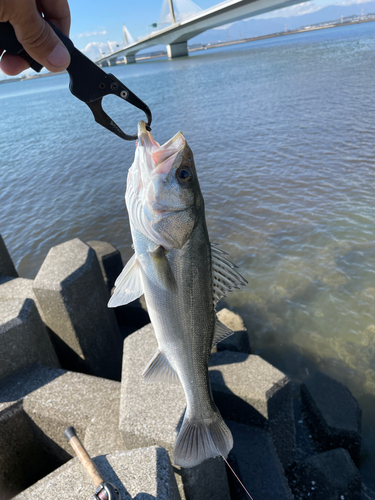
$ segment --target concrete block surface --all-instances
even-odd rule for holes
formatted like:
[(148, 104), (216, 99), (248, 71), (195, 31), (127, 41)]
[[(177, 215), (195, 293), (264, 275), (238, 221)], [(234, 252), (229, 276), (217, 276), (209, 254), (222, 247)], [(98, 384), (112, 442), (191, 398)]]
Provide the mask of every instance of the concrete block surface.
[[(144, 383), (141, 373), (153, 355), (157, 347), (157, 343), (152, 325), (150, 324), (126, 338), (124, 344), (123, 369), (121, 387), (121, 396), (119, 425), (124, 438), (125, 444), (128, 449), (154, 445), (160, 445), (172, 453), (175, 442), (182, 420), (186, 405), (184, 393), (180, 383), (168, 384), (161, 382), (150, 384)], [(216, 458), (204, 462), (198, 466), (190, 469), (175, 468), (181, 497), (190, 500), (209, 500), (213, 498), (217, 500), (228, 500), (229, 492), (224, 463), (221, 458)]]
[(1, 302), (0, 313), (0, 380), (29, 366), (36, 362), (53, 367), (59, 367), (59, 362), (46, 329), (40, 317), (34, 301), (30, 299), (14, 299)]
[(106, 308), (109, 296), (95, 252), (92, 248), (77, 238), (51, 248), (34, 281), (34, 291), (43, 313), (44, 320), (52, 332), (52, 339), (61, 364), (64, 368), (103, 377), (119, 380), (121, 372), (122, 342), (113, 310)]
[(0, 278), (0, 302), (16, 299), (30, 299), (34, 301), (40, 315), (43, 321), (43, 314), (41, 309), (38, 303), (35, 295), (33, 290), (33, 286), (34, 280), (22, 278)]
[(304, 500), (308, 498), (312, 500), (361, 500), (361, 477), (348, 452), (342, 448), (337, 449), (324, 452), (308, 458), (295, 467), (292, 483), (295, 496), (295, 500)]
[(64, 373), (64, 370), (34, 365), (5, 379), (0, 382), (0, 500), (7, 500), (55, 468), (58, 464), (53, 457), (44, 454), (40, 448), (34, 434), (27, 415), (23, 410), (22, 399), (26, 395)]
[[(147, 448), (104, 455), (94, 458), (94, 462), (106, 481), (110, 482), (118, 488), (122, 500), (180, 500), (168, 453), (160, 447)], [(77, 457), (70, 461), (16, 497), (17, 500), (54, 500), (58, 498), (91, 498), (95, 490), (94, 485)]]
[(295, 428), (290, 379), (283, 373), (258, 356), (229, 351), (225, 351), (211, 354), (209, 370), (211, 385), (215, 401), (224, 418), (249, 425), (255, 425), (269, 430), (274, 442), (275, 448), (284, 467), (288, 467), (294, 460), (296, 446), (295, 441)]
[(360, 406), (347, 387), (330, 377), (320, 372), (317, 372), (307, 379), (301, 387), (301, 394), (302, 408), (305, 422), (309, 427), (314, 438), (319, 444), (320, 449), (325, 450), (342, 447), (348, 451), (355, 463), (359, 463), (361, 444), (361, 426), (362, 412)]
[[(283, 468), (274, 448), (272, 440), (268, 432), (258, 427), (251, 427), (246, 425), (233, 422), (229, 422), (229, 427), (233, 435), (234, 441), (234, 446), (228, 457), (228, 461), (253, 499), (258, 500), (293, 500), (293, 495), (289, 487)], [(230, 482), (231, 500), (243, 500), (249, 498), (231, 471), (228, 471), (228, 477)]]
[[(34, 424), (35, 432), (46, 450), (58, 456), (66, 457), (66, 453), (72, 455), (72, 450), (63, 434), (66, 427), (73, 425), (83, 443), (86, 430), (94, 418), (99, 414), (118, 411), (115, 405), (119, 403), (120, 383), (110, 380), (72, 372), (66, 372), (60, 376), (26, 396), (23, 401), (24, 410)], [(107, 432), (104, 427), (103, 432)]]
[(0, 236), (0, 276), (18, 277), (18, 274), (16, 270), (7, 248), (3, 239), (1, 235)]
[(107, 286), (109, 292), (111, 291), (117, 278), (121, 272), (123, 268), (123, 264), (121, 255), (119, 251), (115, 247), (110, 244), (106, 242), (94, 240), (92, 241), (88, 241), (87, 243), (95, 252), (97, 256), (102, 274), (105, 282)]
[(237, 314), (225, 308), (220, 310), (217, 315), (220, 321), (223, 323), (234, 332), (234, 334), (220, 342), (216, 347), (216, 351), (220, 351), (229, 350), (233, 351), (246, 353), (250, 353), (250, 346), (248, 333), (243, 321), (241, 317)]

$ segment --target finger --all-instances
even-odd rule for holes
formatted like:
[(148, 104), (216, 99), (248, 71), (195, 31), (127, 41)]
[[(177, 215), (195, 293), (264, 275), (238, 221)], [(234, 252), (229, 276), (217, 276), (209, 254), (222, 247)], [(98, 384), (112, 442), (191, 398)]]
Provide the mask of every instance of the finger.
[(66, 48), (51, 28), (39, 14), (33, 3), (28, 1), (24, 1), (24, 7), (21, 12), (19, 10), (15, 19), (10, 21), (13, 25), (17, 38), (29, 55), (49, 70), (54, 72), (66, 69), (70, 62), (70, 56)]
[(69, 5), (67, 0), (55, 0), (52, 2), (49, 0), (40, 0), (38, 3), (46, 19), (58, 28), (67, 36), (69, 36), (70, 26), (71, 21)]
[(0, 70), (5, 74), (10, 76), (14, 76), (27, 69), (29, 65), (26, 60), (21, 57), (16, 55), (12, 55), (5, 53), (2, 57), (0, 63)]

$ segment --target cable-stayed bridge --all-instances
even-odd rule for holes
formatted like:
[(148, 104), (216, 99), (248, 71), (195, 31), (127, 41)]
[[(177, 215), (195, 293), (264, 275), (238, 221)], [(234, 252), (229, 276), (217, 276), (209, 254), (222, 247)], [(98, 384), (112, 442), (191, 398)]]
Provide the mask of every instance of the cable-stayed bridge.
[(244, 19), (289, 6), (301, 3), (306, 0), (228, 0), (218, 4), (208, 9), (193, 13), (184, 19), (184, 16), (180, 16), (180, 20), (176, 19), (173, 3), (173, 0), (169, 0), (170, 10), (169, 20), (171, 24), (165, 28), (144, 37), (131, 44), (104, 57), (96, 62), (101, 66), (114, 65), (119, 57), (123, 57), (126, 64), (136, 63), (135, 54), (144, 49), (161, 44), (166, 45), (169, 58), (173, 58), (188, 55), (187, 41), (192, 38), (209, 29), (235, 22)]

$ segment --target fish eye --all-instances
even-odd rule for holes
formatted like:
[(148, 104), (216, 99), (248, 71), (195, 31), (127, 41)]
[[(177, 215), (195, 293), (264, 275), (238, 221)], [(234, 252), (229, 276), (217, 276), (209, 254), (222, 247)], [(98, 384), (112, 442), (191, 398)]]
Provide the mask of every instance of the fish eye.
[(186, 184), (192, 181), (193, 177), (192, 173), (189, 167), (183, 166), (181, 166), (176, 172), (176, 177), (179, 182), (183, 184)]

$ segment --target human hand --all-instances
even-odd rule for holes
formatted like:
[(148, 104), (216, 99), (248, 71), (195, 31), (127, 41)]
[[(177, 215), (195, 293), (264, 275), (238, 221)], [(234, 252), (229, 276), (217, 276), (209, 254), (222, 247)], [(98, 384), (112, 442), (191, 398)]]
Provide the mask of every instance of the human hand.
[[(70, 27), (70, 12), (67, 0), (0, 0), (0, 22), (10, 22), (13, 26), (18, 40), (31, 57), (52, 72), (57, 72), (66, 69), (70, 63), (70, 55), (66, 48), (48, 24), (41, 15), (68, 36)], [(20, 56), (7, 54), (0, 46), (0, 55), (2, 54), (0, 65), (1, 71), (8, 75), (16, 75), (29, 67), (28, 63)]]

